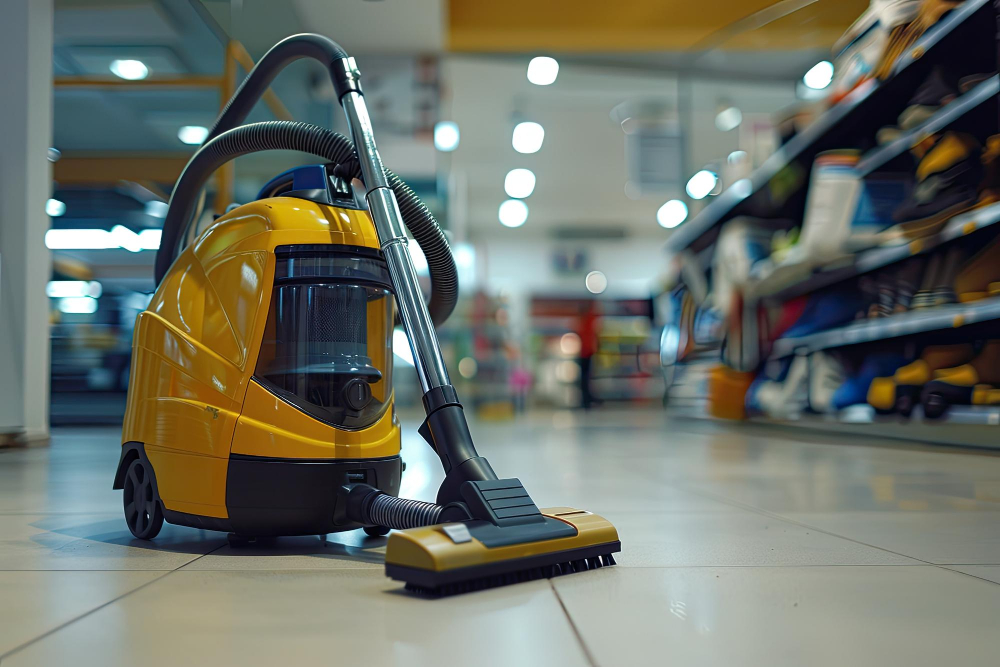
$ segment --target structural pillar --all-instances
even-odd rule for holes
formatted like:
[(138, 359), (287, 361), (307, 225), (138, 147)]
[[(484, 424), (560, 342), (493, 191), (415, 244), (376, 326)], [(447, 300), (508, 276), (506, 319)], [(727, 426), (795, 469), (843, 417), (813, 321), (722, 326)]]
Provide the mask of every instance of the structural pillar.
[(4, 0), (0, 32), (0, 82), (3, 88), (3, 100), (0, 104), (0, 436), (30, 441), (48, 438), (50, 365), (49, 305), (44, 289), (51, 275), (51, 256), (44, 244), (44, 234), (51, 224), (44, 207), (52, 191), (51, 167), (46, 154), (52, 143), (52, 102), (53, 0)]

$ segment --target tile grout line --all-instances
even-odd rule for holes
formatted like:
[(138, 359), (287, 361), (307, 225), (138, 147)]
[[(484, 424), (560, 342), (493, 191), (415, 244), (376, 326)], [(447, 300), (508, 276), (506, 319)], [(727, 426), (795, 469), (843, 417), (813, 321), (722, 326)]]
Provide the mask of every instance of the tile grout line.
[(908, 555), (842, 535), (785, 517), (776, 513), (715, 494), (711, 492), (685, 488), (686, 492), (721, 502), (754, 513), (814, 531), (823, 534), (841, 539), (898, 556), (916, 561), (927, 565), (938, 566), (938, 564)]
[(587, 660), (591, 667), (600, 667), (595, 659), (572, 618), (563, 600), (557, 590), (551, 578), (549, 578), (548, 583), (558, 602)]
[[(191, 560), (178, 568), (166, 571), (161, 575), (100, 605), (81, 614), (27, 641), (0, 655), (0, 663), (5, 659), (80, 620), (149, 586), (177, 571), (186, 565), (212, 553), (225, 545), (221, 545)], [(148, 572), (157, 570), (144, 570)]]
[(991, 580), (980, 576), (954, 569), (951, 569), (956, 565), (938, 565), (937, 567), (944, 570), (976, 579), (986, 583), (1000, 586), (1000, 582)]
[(167, 571), (161, 575), (94, 608), (83, 613), (13, 648), (0, 656), (0, 661), (10, 656), (51, 635), (83, 618), (128, 596), (162, 579), (174, 571)]

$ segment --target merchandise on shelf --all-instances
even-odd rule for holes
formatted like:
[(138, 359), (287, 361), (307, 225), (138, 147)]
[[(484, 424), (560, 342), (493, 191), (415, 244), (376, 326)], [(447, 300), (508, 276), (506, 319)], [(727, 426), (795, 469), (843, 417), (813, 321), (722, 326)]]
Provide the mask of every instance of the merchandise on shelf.
[(966, 363), (974, 357), (973, 345), (965, 343), (951, 345), (939, 345), (929, 346), (924, 350), (919, 359), (897, 369), (892, 376), (874, 378), (868, 390), (867, 400), (878, 412), (884, 414), (896, 412), (908, 418), (919, 401), (922, 388), (942, 369)]
[(950, 368), (944, 368), (934, 372), (934, 379), (924, 385), (920, 395), (925, 417), (933, 419), (942, 417), (951, 405), (1000, 405), (1000, 340), (991, 340), (986, 343), (978, 354), (967, 363)]
[(954, 279), (954, 290), (960, 302), (965, 303), (976, 301), (992, 296), (1000, 295), (1000, 237), (984, 248), (962, 267)]

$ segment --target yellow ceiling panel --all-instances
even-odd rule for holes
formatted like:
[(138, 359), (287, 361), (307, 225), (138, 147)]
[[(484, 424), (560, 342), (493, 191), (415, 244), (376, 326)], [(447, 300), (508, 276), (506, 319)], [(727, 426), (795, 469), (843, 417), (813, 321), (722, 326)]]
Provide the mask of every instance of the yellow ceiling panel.
[(782, 49), (829, 46), (867, 6), (867, 0), (708, 0), (697, 2), (673, 0), (514, 0), (448, 0), (448, 47), (454, 51), (493, 52), (547, 51), (552, 52), (616, 52), (697, 50), (719, 46), (723, 48)]

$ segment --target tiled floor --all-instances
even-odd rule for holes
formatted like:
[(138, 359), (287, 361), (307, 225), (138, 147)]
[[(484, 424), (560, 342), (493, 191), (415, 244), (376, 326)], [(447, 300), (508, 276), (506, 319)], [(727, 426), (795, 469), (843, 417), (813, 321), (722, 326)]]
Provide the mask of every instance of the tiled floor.
[[(152, 545), (131, 539), (121, 516), (120, 493), (109, 490), (119, 444), (113, 428), (56, 430), (50, 448), (0, 451), (0, 661), (3, 665), (253, 665), (348, 664), (369, 665), (796, 665), (1000, 665), (1000, 456), (755, 428), (736, 430), (698, 422), (669, 422), (657, 411), (538, 414), (513, 424), (474, 424), (480, 447), (501, 475), (520, 477), (540, 505), (576, 505), (603, 514), (618, 526), (623, 545), (618, 567), (439, 600), (411, 598), (382, 575), (384, 541), (355, 532), (319, 538), (288, 538), (269, 546), (232, 550), (220, 534), (168, 525)], [(435, 458), (410, 428), (404, 440), (404, 495), (431, 500), (440, 477)]]

